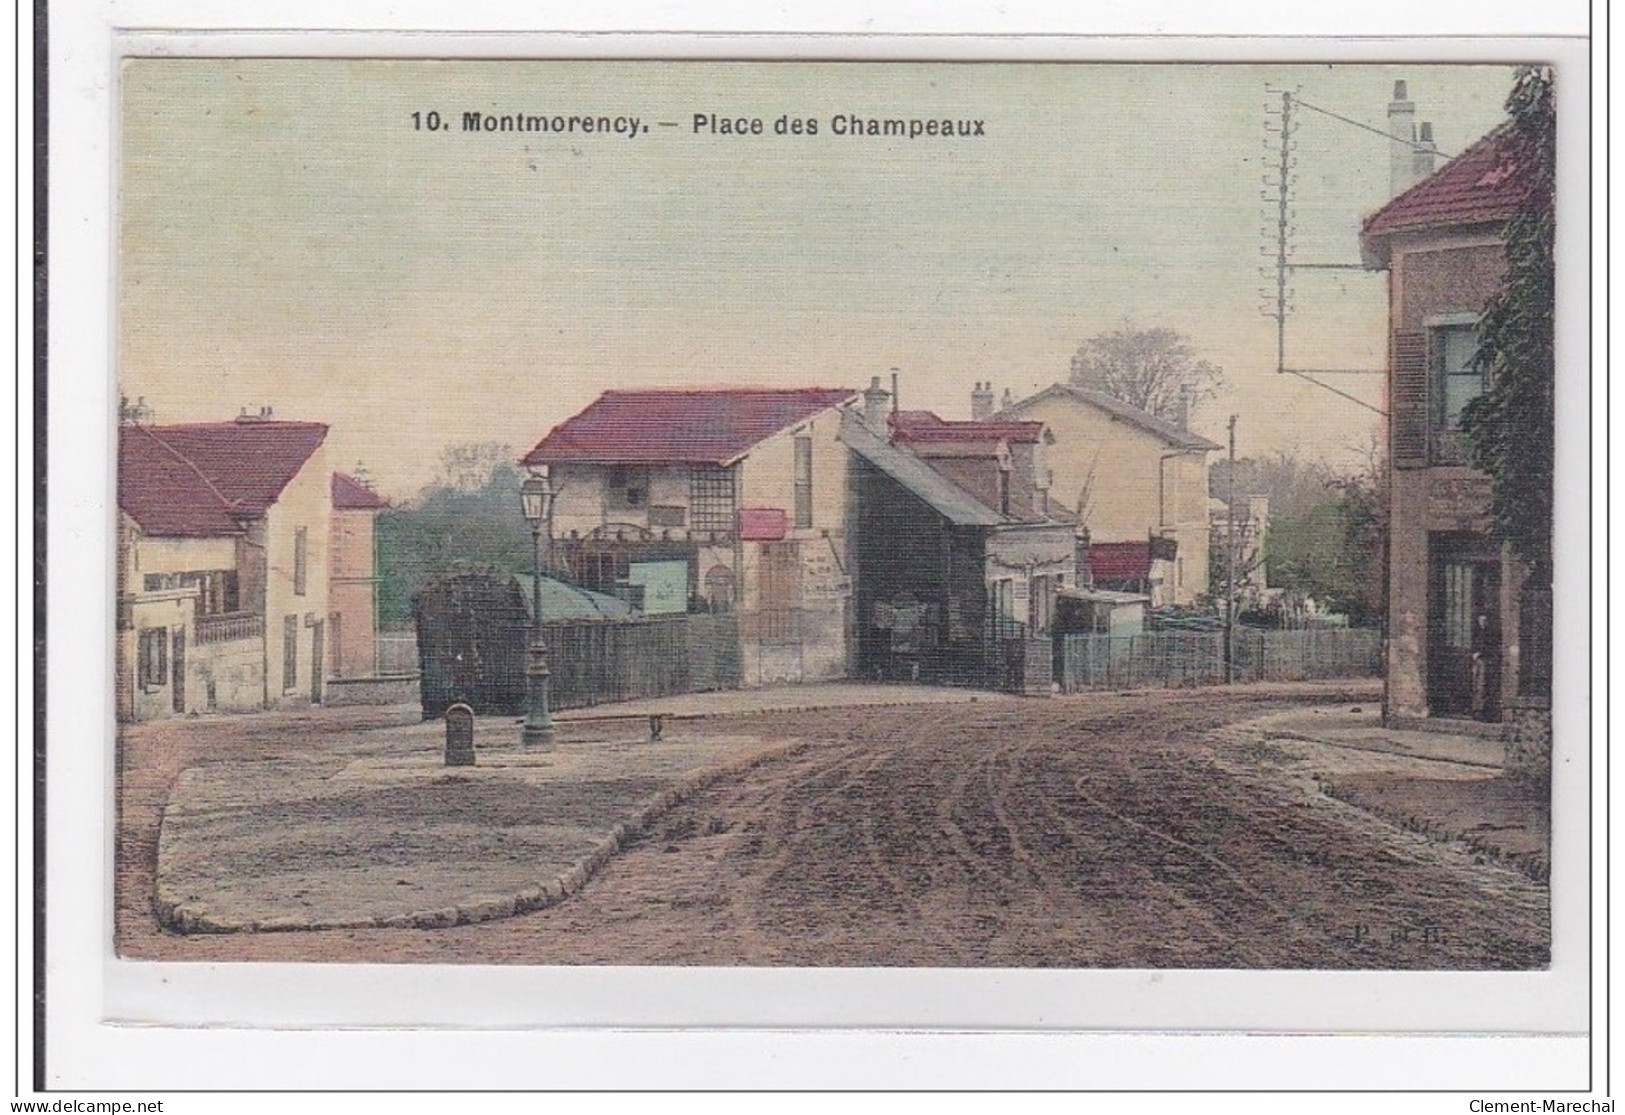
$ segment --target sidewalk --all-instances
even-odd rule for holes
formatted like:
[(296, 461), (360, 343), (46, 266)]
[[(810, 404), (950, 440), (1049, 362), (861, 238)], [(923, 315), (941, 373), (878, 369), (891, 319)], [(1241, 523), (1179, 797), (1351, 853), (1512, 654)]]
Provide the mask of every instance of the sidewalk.
[(1442, 731), (1391, 728), (1383, 725), (1377, 703), (1354, 706), (1325, 706), (1276, 714), (1253, 722), (1267, 740), (1297, 740), (1382, 755), (1407, 757), (1434, 763), (1480, 768), (1487, 774), (1500, 773), (1505, 757), (1504, 742), (1484, 735)]
[(1504, 775), (1505, 744), (1467, 726), (1465, 731), (1438, 731), (1384, 727), (1376, 703), (1301, 709), (1267, 716), (1240, 726), (1252, 737), (1310, 775), (1323, 793), (1410, 830), (1444, 841), (1458, 841), (1475, 856), (1509, 866), (1544, 883), (1550, 866), (1550, 801), (1528, 783)]

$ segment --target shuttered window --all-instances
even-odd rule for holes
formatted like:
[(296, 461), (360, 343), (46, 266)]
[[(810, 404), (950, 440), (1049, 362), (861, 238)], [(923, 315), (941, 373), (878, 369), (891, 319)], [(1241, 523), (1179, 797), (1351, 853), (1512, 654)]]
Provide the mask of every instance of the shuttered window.
[(1395, 332), (1391, 357), (1391, 442), (1395, 468), (1424, 468), (1428, 463), (1430, 405), (1427, 334), (1423, 331)]

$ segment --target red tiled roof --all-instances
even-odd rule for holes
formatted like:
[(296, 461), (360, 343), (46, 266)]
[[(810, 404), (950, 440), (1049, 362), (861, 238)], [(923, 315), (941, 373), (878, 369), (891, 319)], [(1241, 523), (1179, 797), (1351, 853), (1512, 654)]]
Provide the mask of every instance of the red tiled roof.
[(350, 475), (334, 472), (331, 481), (331, 501), (334, 509), (343, 510), (372, 510), (388, 507), (388, 501)]
[(854, 398), (857, 392), (845, 388), (741, 389), (607, 391), (577, 415), (557, 426), (522, 459), (525, 465), (567, 462), (622, 464), (688, 463), (729, 464), (764, 440)]
[(1151, 563), (1151, 548), (1148, 542), (1093, 543), (1089, 549), (1090, 572), (1094, 580), (1110, 582), (1144, 579), (1150, 575)]
[(258, 514), (276, 502), (283, 490), (325, 439), (329, 427), (316, 423), (258, 420), (203, 424), (150, 427), (152, 432), (192, 463), (229, 500), (245, 513)]
[(118, 505), (146, 534), (175, 537), (216, 537), (240, 533), (242, 529), (228, 500), (188, 461), (145, 427), (132, 425), (120, 427), (117, 483)]
[(119, 505), (148, 533), (161, 535), (204, 536), (237, 532), (239, 519), (260, 515), (279, 498), (284, 488), (326, 438), (327, 427), (323, 424), (259, 420), (253, 421), (167, 426), (128, 426), (120, 429)]
[(1362, 222), (1362, 239), (1403, 231), (1497, 223), (1512, 217), (1522, 201), (1529, 185), (1525, 167), (1513, 157), (1507, 130), (1503, 127), (1489, 134), (1435, 172), (1393, 199)]
[(921, 410), (902, 410), (888, 416), (894, 441), (915, 444), (951, 442), (970, 442), (983, 443), (993, 441), (1038, 442), (1043, 438), (1044, 423), (1036, 421), (951, 421), (942, 419), (933, 412)]

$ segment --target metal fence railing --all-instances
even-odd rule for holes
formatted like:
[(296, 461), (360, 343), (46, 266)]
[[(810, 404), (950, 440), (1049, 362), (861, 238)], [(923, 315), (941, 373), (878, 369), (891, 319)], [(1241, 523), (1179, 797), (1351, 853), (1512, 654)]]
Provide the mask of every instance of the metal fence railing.
[(209, 644), (241, 639), (260, 638), (264, 633), (264, 615), (257, 613), (229, 613), (219, 615), (201, 616), (196, 619), (196, 641), (200, 644)]
[[(1093, 689), (1121, 689), (1217, 685), (1226, 682), (1224, 632), (1207, 632), (1161, 632), (1128, 636), (1073, 634), (1063, 636), (1062, 690), (1069, 693)], [(1264, 631), (1241, 628), (1234, 631), (1232, 679), (1237, 682), (1305, 680), (1379, 676), (1381, 672), (1381, 633), (1366, 629), (1315, 629), (1296, 631)]]

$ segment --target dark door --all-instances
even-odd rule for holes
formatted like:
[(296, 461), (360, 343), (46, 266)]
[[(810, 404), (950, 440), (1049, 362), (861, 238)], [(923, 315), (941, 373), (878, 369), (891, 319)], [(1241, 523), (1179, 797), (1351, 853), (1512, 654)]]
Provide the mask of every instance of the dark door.
[(186, 672), (186, 643), (185, 628), (177, 627), (173, 632), (171, 648), (171, 671), (172, 705), (174, 711), (183, 714), (186, 710), (185, 680)]
[(1446, 556), (1435, 562), (1429, 631), (1429, 706), (1433, 715), (1499, 721), (1501, 655), (1499, 563)]
[(311, 688), (311, 704), (321, 704), (323, 692), (324, 658), (324, 621), (317, 620), (312, 627)]

